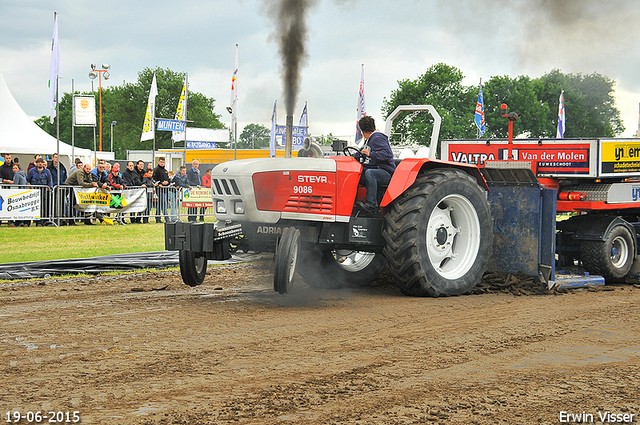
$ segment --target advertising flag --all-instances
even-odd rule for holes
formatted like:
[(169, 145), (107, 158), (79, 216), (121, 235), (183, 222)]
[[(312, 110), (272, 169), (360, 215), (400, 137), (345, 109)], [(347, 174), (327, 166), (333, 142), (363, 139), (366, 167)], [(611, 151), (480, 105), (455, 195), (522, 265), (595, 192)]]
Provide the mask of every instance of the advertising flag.
[(300, 118), (299, 125), (301, 127), (307, 127), (308, 125), (307, 108), (307, 104), (305, 101), (305, 107), (304, 105), (303, 111)]
[(276, 157), (276, 105), (277, 101), (274, 101), (274, 106), (272, 114), (271, 122), (270, 145), (270, 157)]
[(474, 119), (475, 123), (478, 128), (478, 138), (482, 137), (486, 130), (485, 117), (484, 104), (482, 90), (482, 86), (480, 86), (478, 98), (476, 106)]
[[(186, 120), (187, 112), (188, 88), (188, 76), (186, 76), (179, 100), (176, 113), (174, 118), (175, 120), (184, 121)], [(174, 142), (179, 141), (186, 141), (186, 131), (172, 131), (172, 139)]]
[(235, 134), (237, 130), (237, 111), (238, 89), (237, 83), (238, 71), (238, 44), (236, 44), (233, 74), (232, 72), (231, 90), (230, 107), (228, 108), (231, 113), (232, 117), (231, 125), (231, 129), (234, 134), (233, 136), (237, 143), (237, 135)]
[(58, 75), (62, 73), (60, 57), (60, 53), (58, 35), (58, 28), (57, 13), (54, 12), (54, 25), (52, 41), (51, 58), (50, 66), (49, 87), (49, 105), (51, 110), (50, 115), (50, 123), (53, 124), (57, 113), (58, 93), (57, 95), (58, 85)]
[(364, 92), (364, 64), (362, 64), (361, 78), (358, 97), (357, 111), (356, 132), (356, 138), (355, 136), (356, 143), (364, 137), (358, 123), (361, 118), (366, 115), (365, 99)]
[(559, 105), (558, 122), (556, 138), (563, 138), (565, 130), (565, 118), (566, 120), (565, 110), (564, 97), (563, 95), (564, 91), (562, 89), (559, 101)]
[(150, 89), (147, 108), (146, 110), (142, 133), (140, 141), (142, 141), (154, 139), (155, 119), (155, 99), (158, 93), (157, 89), (156, 74), (154, 73)]

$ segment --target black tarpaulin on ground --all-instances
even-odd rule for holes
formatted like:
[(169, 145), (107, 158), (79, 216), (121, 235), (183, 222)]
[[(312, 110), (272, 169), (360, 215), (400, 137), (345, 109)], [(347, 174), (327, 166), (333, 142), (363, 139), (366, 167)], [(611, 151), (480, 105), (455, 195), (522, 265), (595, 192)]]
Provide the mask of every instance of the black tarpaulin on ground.
[[(41, 278), (56, 275), (84, 273), (93, 274), (116, 271), (124, 271), (148, 268), (155, 268), (159, 269), (179, 266), (178, 251), (160, 251), (140, 253), (120, 254), (87, 258), (14, 263), (0, 264), (0, 279), (18, 279)], [(209, 264), (231, 264), (256, 260), (262, 256), (254, 254), (234, 254), (231, 259), (224, 261), (209, 261)]]

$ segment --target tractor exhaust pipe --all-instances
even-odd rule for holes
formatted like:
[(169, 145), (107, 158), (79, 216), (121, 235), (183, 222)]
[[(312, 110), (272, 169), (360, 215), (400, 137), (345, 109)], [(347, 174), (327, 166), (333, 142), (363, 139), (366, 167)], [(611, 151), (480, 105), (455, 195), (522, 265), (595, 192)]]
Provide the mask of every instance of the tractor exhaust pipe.
[(293, 116), (289, 114), (286, 118), (286, 124), (285, 147), (285, 158), (291, 158), (292, 154), (292, 143), (293, 121)]

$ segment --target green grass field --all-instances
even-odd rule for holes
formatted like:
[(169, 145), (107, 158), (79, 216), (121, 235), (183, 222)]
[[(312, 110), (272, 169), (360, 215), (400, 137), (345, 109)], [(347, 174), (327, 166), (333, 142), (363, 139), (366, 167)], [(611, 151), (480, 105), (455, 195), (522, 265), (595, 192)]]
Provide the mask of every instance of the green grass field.
[(0, 238), (2, 245), (0, 252), (0, 263), (53, 260), (79, 258), (107, 255), (139, 252), (164, 251), (164, 225), (160, 224), (150, 223), (148, 224), (135, 224), (123, 226), (111, 226), (101, 225), (87, 226), (83, 225), (58, 227), (26, 227), (10, 228), (5, 225), (0, 227)]

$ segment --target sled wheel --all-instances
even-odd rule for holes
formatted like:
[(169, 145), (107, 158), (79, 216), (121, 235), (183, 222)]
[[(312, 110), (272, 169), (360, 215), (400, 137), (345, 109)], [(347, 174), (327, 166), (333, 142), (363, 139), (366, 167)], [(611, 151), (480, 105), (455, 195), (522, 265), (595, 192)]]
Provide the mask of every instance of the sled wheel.
[(336, 289), (346, 287), (361, 287), (369, 285), (378, 277), (385, 266), (386, 262), (382, 254), (362, 251), (344, 250), (321, 250), (315, 249), (302, 254), (304, 266), (297, 272), (302, 276), (305, 283), (312, 287), (324, 289)]
[(296, 269), (299, 253), (299, 249), (300, 231), (293, 227), (286, 227), (283, 231), (276, 248), (275, 260), (276, 264), (274, 276), (274, 290), (281, 294), (285, 294), (290, 290)]
[(479, 282), (486, 268), (491, 252), (493, 234), (489, 203), (485, 193), (475, 179), (462, 171), (453, 169), (436, 169), (418, 177), (412, 187), (393, 202), (385, 215), (385, 226), (383, 233), (386, 243), (383, 251), (395, 282), (404, 293), (415, 296), (427, 296), (458, 295), (468, 292)]
[(614, 280), (618, 280), (627, 275), (633, 263), (633, 238), (630, 232), (626, 227), (620, 225), (612, 228), (604, 237), (604, 241), (592, 241), (583, 242), (580, 248), (581, 258), (583, 265), (587, 271), (596, 274), (601, 274), (605, 279)]
[(207, 266), (207, 259), (203, 256), (196, 256), (195, 252), (187, 250), (179, 250), (179, 262), (181, 275), (184, 283), (192, 287), (198, 286), (203, 283), (206, 274)]

